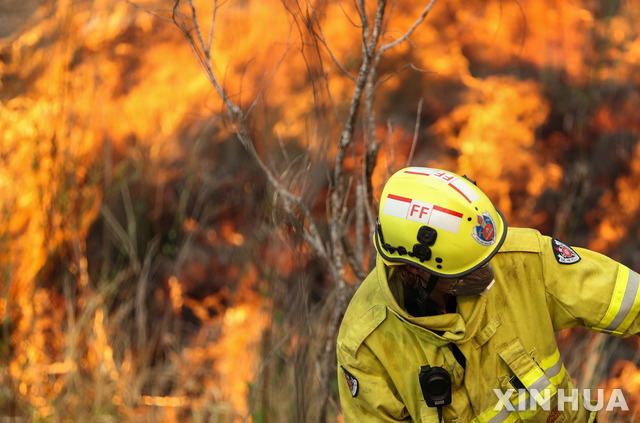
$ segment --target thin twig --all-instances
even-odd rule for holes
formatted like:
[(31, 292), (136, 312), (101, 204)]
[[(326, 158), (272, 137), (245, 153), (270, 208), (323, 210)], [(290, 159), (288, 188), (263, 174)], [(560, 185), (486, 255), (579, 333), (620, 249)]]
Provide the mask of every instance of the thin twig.
[(385, 83), (393, 78), (397, 76), (404, 71), (408, 69), (411, 69), (415, 71), (427, 74), (427, 73), (431, 74), (437, 72), (417, 68), (413, 63), (409, 63), (396, 70), (391, 74), (383, 79), (380, 80), (376, 83), (375, 88), (376, 91)]
[(327, 42), (323, 32), (314, 8), (312, 4), (308, 4), (311, 11), (311, 15), (318, 29), (317, 31), (312, 29), (313, 33), (320, 41), (325, 48), (325, 50), (336, 66), (351, 80), (355, 82), (356, 78), (349, 72), (335, 56), (332, 50), (329, 46)]
[(408, 39), (417, 28), (425, 19), (427, 15), (433, 6), (436, 0), (431, 0), (427, 6), (426, 6), (421, 15), (414, 23), (412, 26), (403, 36), (388, 44), (386, 44), (380, 47), (380, 54), (387, 50), (396, 46)]
[(410, 153), (408, 157), (406, 162), (406, 166), (409, 166), (413, 158), (414, 153), (417, 142), (420, 125), (421, 113), (424, 100), (422, 96), (418, 104), (418, 108), (416, 114), (416, 120)]

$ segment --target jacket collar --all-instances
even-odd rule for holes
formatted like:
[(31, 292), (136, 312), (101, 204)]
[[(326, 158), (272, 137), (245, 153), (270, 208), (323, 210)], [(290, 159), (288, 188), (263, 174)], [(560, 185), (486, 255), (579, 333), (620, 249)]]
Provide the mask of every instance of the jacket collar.
[[(390, 286), (389, 281), (390, 267), (386, 266), (378, 254), (375, 270), (380, 291), (382, 292), (386, 307), (402, 320), (417, 328), (420, 336), (429, 338), (432, 342), (443, 345), (451, 342), (458, 343), (463, 343), (475, 336), (486, 307), (486, 295), (480, 296), (457, 297), (457, 312), (433, 316), (417, 317), (412, 316), (403, 308), (399, 305), (391, 290), (402, 293), (402, 286)], [(441, 336), (433, 331), (442, 332)]]

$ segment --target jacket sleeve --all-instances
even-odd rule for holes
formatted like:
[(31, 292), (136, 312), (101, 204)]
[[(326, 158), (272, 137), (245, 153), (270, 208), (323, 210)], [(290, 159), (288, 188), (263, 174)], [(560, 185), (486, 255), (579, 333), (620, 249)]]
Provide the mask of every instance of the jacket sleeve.
[(337, 351), (338, 359), (338, 382), (339, 394), (345, 422), (397, 422), (411, 420), (408, 412), (402, 401), (397, 397), (397, 393), (389, 377), (373, 354), (364, 345), (359, 348), (357, 360), (338, 345)]
[(640, 305), (639, 275), (631, 269), (603, 255), (586, 249), (571, 247), (553, 238), (541, 236), (542, 261), (547, 301), (555, 330), (580, 325), (593, 330), (622, 337), (640, 333), (640, 320), (638, 316)]

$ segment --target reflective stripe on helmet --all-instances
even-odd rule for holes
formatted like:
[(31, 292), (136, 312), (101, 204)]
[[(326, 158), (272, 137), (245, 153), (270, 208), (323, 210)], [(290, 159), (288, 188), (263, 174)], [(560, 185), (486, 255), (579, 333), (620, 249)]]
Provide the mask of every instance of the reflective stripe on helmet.
[[(470, 203), (477, 201), (480, 197), (474, 190), (469, 188), (467, 184), (454, 174), (448, 172), (435, 169), (414, 167), (403, 170), (403, 172), (409, 174), (413, 174), (427, 176), (442, 180), (466, 199)], [(467, 178), (462, 177), (466, 180), (472, 182)]]

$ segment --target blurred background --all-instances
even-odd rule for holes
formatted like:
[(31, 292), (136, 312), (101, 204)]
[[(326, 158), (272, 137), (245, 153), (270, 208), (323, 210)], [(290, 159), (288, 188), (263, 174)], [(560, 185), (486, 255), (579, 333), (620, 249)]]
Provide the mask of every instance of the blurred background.
[[(337, 319), (350, 295), (373, 264), (367, 218), (357, 211), (372, 211), (386, 177), (407, 164), (438, 167), (470, 175), (502, 211), (511, 225), (532, 227), (574, 245), (594, 249), (640, 271), (640, 2), (599, 0), (437, 1), (409, 38), (381, 54), (375, 79), (367, 84), (348, 147), (341, 151), (337, 145), (350, 115), (355, 83), (362, 60), (362, 29), (357, 3), (272, 0), (178, 3), (149, 0), (2, 0), (0, 10), (0, 421), (242, 421), (265, 422), (341, 421), (331, 343)], [(577, 328), (557, 334), (567, 368), (581, 388), (603, 389), (605, 405), (613, 389), (622, 389), (630, 411), (602, 414), (602, 422), (640, 421), (640, 345), (637, 338), (616, 339)], [(330, 235), (331, 195), (343, 181), (343, 193), (368, 192), (368, 196), (344, 195), (345, 256), (358, 259), (331, 273), (320, 251), (337, 251)], [(425, 10), (426, 3), (399, 0), (386, 5), (381, 45), (401, 38)], [(237, 140), (237, 119), (228, 114), (213, 80), (243, 112), (251, 150)], [(283, 192), (294, 194), (299, 201), (292, 211)], [(334, 179), (336, 163), (344, 167), (343, 180)], [(313, 243), (306, 235), (312, 229), (322, 243)], [(376, 2), (367, 3), (372, 25)], [(208, 50), (195, 45), (199, 34)]]

